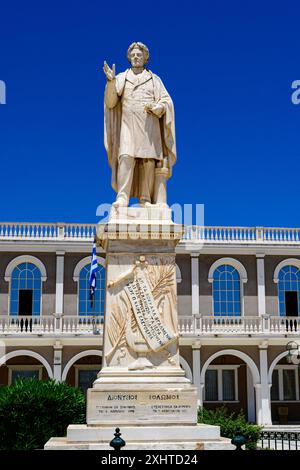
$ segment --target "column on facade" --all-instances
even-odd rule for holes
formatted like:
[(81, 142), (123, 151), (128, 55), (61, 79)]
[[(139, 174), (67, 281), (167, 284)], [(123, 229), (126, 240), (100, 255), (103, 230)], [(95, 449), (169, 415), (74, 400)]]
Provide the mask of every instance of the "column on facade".
[(271, 411), (271, 395), (270, 393), (271, 385), (268, 380), (268, 345), (266, 341), (259, 346), (260, 368), (260, 378), (261, 380), (260, 384), (255, 384), (256, 394), (256, 419), (258, 424), (263, 425), (268, 425), (272, 424)]
[(193, 378), (193, 383), (197, 388), (197, 396), (198, 406), (203, 407), (202, 389), (200, 381), (201, 367), (200, 354), (201, 342), (197, 342), (192, 344), (192, 356)]
[(199, 286), (199, 253), (191, 253), (191, 274), (192, 296), (192, 314), (195, 315), (199, 315), (200, 311), (200, 306), (199, 297), (200, 293)]
[(248, 421), (251, 422), (255, 422), (255, 402), (254, 387), (252, 375), (251, 371), (248, 365), (247, 366), (247, 401)]
[(56, 288), (55, 309), (56, 325), (56, 329), (59, 328), (60, 321), (63, 311), (63, 307), (64, 285), (64, 251), (56, 251)]
[(258, 312), (259, 316), (264, 316), (266, 313), (265, 291), (265, 275), (264, 258), (264, 254), (258, 254), (256, 255), (257, 263), (257, 286), (258, 308)]
[(60, 341), (56, 341), (54, 345), (53, 346), (54, 351), (53, 362), (53, 378), (57, 381), (61, 382), (62, 374), (62, 351), (63, 347)]

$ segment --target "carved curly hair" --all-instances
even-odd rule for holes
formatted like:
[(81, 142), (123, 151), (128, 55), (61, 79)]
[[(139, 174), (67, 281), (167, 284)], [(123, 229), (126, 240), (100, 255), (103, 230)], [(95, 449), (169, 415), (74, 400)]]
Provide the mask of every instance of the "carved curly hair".
[(139, 48), (143, 53), (145, 64), (148, 62), (149, 58), (149, 50), (147, 46), (140, 42), (133, 42), (129, 47), (127, 51), (127, 58), (130, 63), (130, 55), (131, 51), (135, 48)]

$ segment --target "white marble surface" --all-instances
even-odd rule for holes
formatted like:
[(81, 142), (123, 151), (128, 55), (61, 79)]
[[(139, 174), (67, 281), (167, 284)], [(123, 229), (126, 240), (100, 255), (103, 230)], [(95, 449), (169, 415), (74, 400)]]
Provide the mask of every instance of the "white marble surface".
[[(52, 439), (46, 444), (45, 449), (108, 449), (116, 427), (120, 427), (127, 449), (232, 449), (230, 441), (220, 437), (219, 427), (202, 425), (197, 425), (197, 389), (186, 377), (179, 364), (177, 303), (175, 259), (175, 247), (179, 239), (178, 234), (169, 235), (172, 231), (170, 226), (165, 233), (161, 225), (152, 230), (160, 235), (157, 239), (141, 238), (140, 225), (136, 227), (137, 239), (131, 239), (127, 230), (120, 231), (118, 227), (113, 231), (109, 222), (98, 234), (98, 241), (105, 247), (107, 278), (103, 366), (87, 396), (87, 425), (81, 426), (69, 425), (67, 438)], [(174, 337), (172, 341), (157, 348), (158, 342), (150, 341), (148, 335), (155, 326), (155, 322), (147, 331), (140, 327), (132, 303), (133, 299), (126, 294), (126, 286), (142, 277), (148, 280), (151, 302), (146, 299), (147, 292), (135, 292), (135, 295), (144, 295), (143, 306), (145, 320), (150, 310), (155, 310), (155, 317), (159, 315), (160, 325), (165, 325), (168, 335)]]
[[(104, 344), (103, 367), (96, 383), (114, 368), (123, 372), (127, 367), (129, 376), (136, 371), (141, 370), (148, 376), (154, 372), (161, 376), (163, 371), (166, 376), (180, 370), (179, 361), (177, 318), (177, 305), (175, 255), (175, 247), (178, 239), (169, 240), (169, 234), (161, 234), (162, 240), (145, 238), (139, 241), (130, 239), (127, 232), (122, 232), (124, 239), (119, 238), (120, 232), (117, 226), (115, 235), (111, 230), (111, 222), (97, 234), (101, 244), (105, 239), (107, 284), (106, 289), (106, 309), (104, 329)], [(141, 232), (140, 227), (136, 227), (137, 234)], [(157, 228), (154, 224), (153, 228), (155, 233)]]
[[(188, 426), (175, 425), (163, 426), (123, 426), (121, 429), (121, 437), (125, 440), (126, 444), (123, 450), (231, 450), (235, 449), (227, 438), (220, 437), (220, 430), (218, 426), (214, 426), (199, 424)], [(114, 435), (115, 427), (110, 426), (106, 427), (79, 425), (72, 425), (68, 427), (67, 437), (61, 438), (51, 438), (44, 448), (47, 450), (112, 450), (109, 444)]]
[[(155, 202), (166, 206), (166, 181), (171, 175), (176, 158), (175, 120), (173, 103), (160, 78), (145, 67), (149, 57), (149, 51), (146, 45), (136, 42), (129, 46), (127, 57), (132, 67), (116, 75), (115, 64), (111, 69), (105, 61), (103, 69), (107, 79), (104, 98), (105, 108), (104, 142), (112, 172), (112, 186), (117, 193), (115, 207), (124, 207), (128, 205), (131, 196), (139, 198), (140, 203), (147, 205)], [(156, 167), (165, 169), (166, 173), (156, 172)]]
[(192, 424), (196, 424), (197, 420), (197, 389), (187, 382), (181, 385), (175, 383), (171, 384), (160, 383), (104, 384), (98, 383), (96, 388), (89, 389), (87, 397), (87, 425), (109, 425), (113, 424), (122, 426), (131, 424), (134, 425), (145, 425), (162, 424), (166, 426), (180, 422), (181, 425)]
[[(190, 426), (171, 425), (167, 426), (125, 426), (121, 428), (121, 437), (125, 440), (126, 444), (123, 450), (234, 450), (235, 448), (227, 438), (220, 437), (219, 427), (201, 424)], [(44, 450), (113, 450), (109, 445), (114, 435), (115, 427), (104, 427), (80, 425), (72, 425), (68, 427), (67, 437), (50, 439), (46, 445)]]
[[(138, 426), (122, 426), (121, 430), (122, 436), (125, 441), (145, 442), (153, 440), (159, 442), (166, 440), (170, 441), (182, 441), (205, 440), (220, 439), (220, 430), (219, 426), (213, 426), (201, 424), (190, 426), (185, 426), (176, 424), (178, 425), (161, 426), (159, 425), (148, 426), (144, 425)], [(90, 442), (96, 441), (101, 442), (107, 442), (115, 432), (115, 428), (111, 426), (106, 427), (102, 426), (97, 426), (89, 427), (85, 425), (69, 425), (67, 433), (67, 437), (70, 442), (82, 441), (87, 440)]]

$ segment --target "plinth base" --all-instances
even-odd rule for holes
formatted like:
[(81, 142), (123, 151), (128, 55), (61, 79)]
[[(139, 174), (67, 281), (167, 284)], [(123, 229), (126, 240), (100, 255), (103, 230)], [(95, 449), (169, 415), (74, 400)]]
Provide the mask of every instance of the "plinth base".
[(138, 224), (136, 223), (142, 224), (146, 223), (157, 224), (173, 224), (171, 217), (172, 217), (172, 210), (166, 205), (162, 206), (153, 204), (148, 207), (114, 207), (113, 205), (110, 214), (109, 223), (112, 224), (116, 223), (119, 224), (132, 224), (130, 223)]
[[(127, 426), (121, 427), (121, 437), (125, 440), (126, 444), (123, 450), (233, 450), (236, 448), (231, 444), (230, 439), (220, 437), (220, 427), (202, 424), (185, 426), (175, 425), (153, 426)], [(113, 450), (109, 445), (114, 436), (115, 427), (107, 427), (80, 425), (69, 425), (67, 432), (67, 437), (57, 438), (51, 438), (45, 445), (45, 450)]]
[(129, 426), (170, 425), (179, 423), (183, 426), (188, 425), (195, 425), (197, 421), (197, 389), (186, 379), (182, 377), (182, 383), (178, 378), (178, 382), (168, 383), (147, 382), (133, 383), (106, 383), (99, 379), (94, 384), (94, 388), (88, 389), (87, 400), (87, 424), (95, 426), (113, 426), (118, 427)]

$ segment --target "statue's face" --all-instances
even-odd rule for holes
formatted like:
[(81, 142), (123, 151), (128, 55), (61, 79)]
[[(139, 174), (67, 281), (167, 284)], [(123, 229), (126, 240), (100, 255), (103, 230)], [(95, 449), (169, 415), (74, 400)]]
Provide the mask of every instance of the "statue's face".
[(130, 53), (130, 58), (131, 66), (134, 67), (143, 67), (145, 62), (144, 59), (144, 55), (141, 49), (138, 48), (134, 48)]

